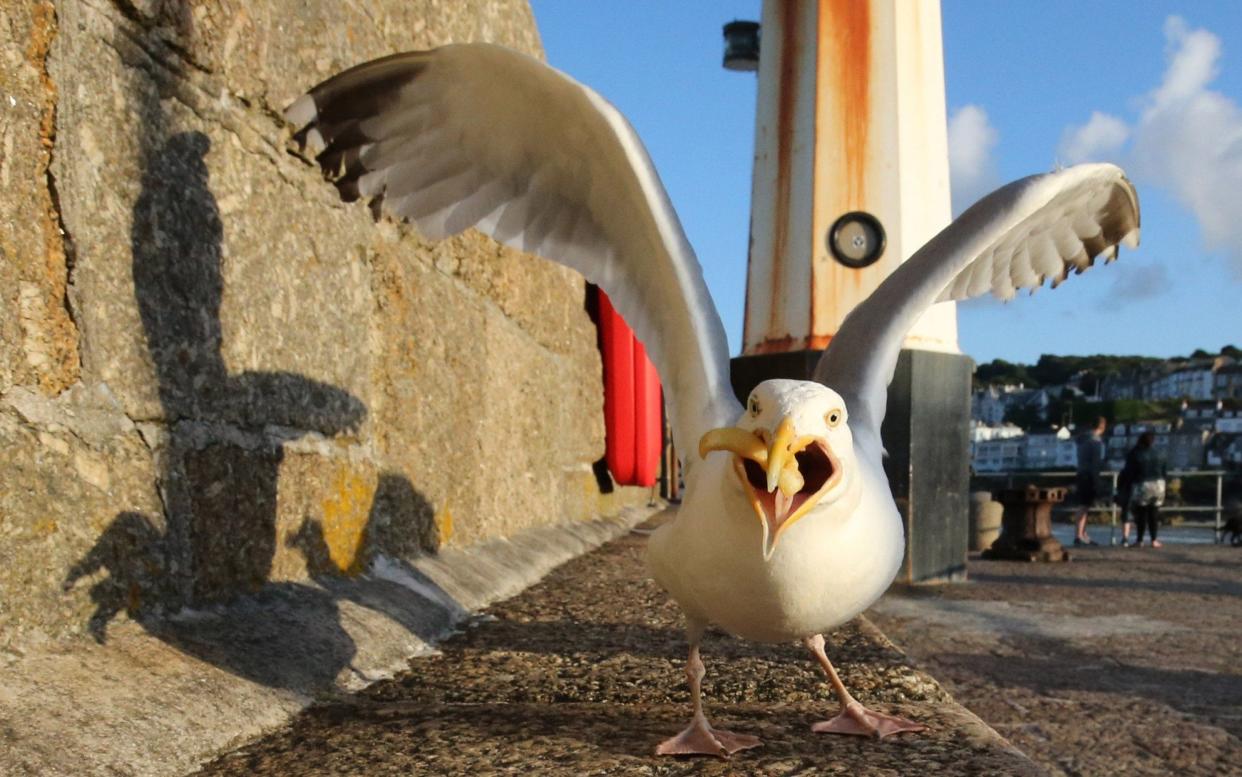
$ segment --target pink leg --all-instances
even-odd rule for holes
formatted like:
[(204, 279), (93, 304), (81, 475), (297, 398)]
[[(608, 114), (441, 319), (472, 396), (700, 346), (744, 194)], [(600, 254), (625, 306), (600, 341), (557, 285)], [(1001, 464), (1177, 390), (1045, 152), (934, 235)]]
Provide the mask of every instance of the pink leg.
[(654, 752), (658, 755), (681, 755), (702, 754), (726, 757), (738, 751), (759, 746), (762, 742), (756, 737), (713, 728), (708, 721), (704, 713), (701, 700), (701, 681), (706, 671), (699, 655), (698, 638), (703, 630), (690, 628), (691, 643), (686, 668), (693, 704), (693, 714), (691, 722), (681, 733), (660, 743)]
[(900, 732), (915, 732), (925, 730), (925, 726), (903, 718), (869, 710), (855, 700), (845, 687), (824, 652), (824, 641), (822, 635), (805, 638), (804, 643), (813, 654), (832, 684), (834, 692), (841, 704), (841, 712), (830, 720), (817, 722), (812, 725), (812, 732), (865, 736), (879, 738)]

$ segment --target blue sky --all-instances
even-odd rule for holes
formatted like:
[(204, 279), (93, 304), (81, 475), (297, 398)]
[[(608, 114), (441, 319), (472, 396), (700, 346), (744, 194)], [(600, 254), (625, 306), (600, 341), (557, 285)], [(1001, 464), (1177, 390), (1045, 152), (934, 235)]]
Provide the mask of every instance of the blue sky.
[[(1060, 286), (1004, 304), (986, 298), (958, 305), (961, 350), (978, 360), (1034, 361), (1041, 354), (1121, 353), (1166, 356), (1242, 343), (1242, 3), (1078, 2), (1027, 3), (944, 0), (942, 10), (955, 210), (1008, 180), (1076, 161), (1105, 160), (1121, 163), (1139, 188), (1144, 232), (1141, 247)], [(721, 24), (734, 18), (759, 19), (760, 0), (584, 2), (580, 0), (531, 0), (550, 63), (596, 89), (624, 112), (647, 145), (703, 266), (735, 354), (739, 351), (744, 296), (756, 77), (721, 69)]]

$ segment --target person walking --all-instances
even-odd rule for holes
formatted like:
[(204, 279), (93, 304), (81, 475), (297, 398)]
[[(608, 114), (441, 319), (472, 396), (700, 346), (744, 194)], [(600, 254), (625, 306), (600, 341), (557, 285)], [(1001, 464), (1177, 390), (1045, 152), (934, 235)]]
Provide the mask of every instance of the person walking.
[(1091, 431), (1080, 436), (1077, 445), (1076, 495), (1079, 505), (1079, 509), (1075, 519), (1076, 527), (1074, 546), (1097, 545), (1085, 531), (1090, 509), (1096, 501), (1099, 478), (1105, 455), (1105, 447), (1102, 437), (1107, 426), (1107, 420), (1100, 415)]
[(1113, 500), (1119, 511), (1122, 524), (1122, 534), (1120, 542), (1121, 547), (1128, 547), (1132, 545), (1129, 538), (1133, 525), (1133, 516), (1131, 511), (1130, 500), (1134, 484), (1130, 482), (1131, 472), (1124, 467), (1117, 478), (1116, 489)]
[(1163, 545), (1157, 538), (1159, 519), (1159, 509), (1165, 499), (1167, 467), (1164, 459), (1154, 447), (1155, 435), (1153, 431), (1145, 431), (1139, 437), (1137, 442), (1128, 454), (1121, 479), (1132, 484), (1129, 502), (1137, 528), (1135, 545), (1143, 546), (1145, 528), (1150, 535), (1152, 548), (1159, 548)]

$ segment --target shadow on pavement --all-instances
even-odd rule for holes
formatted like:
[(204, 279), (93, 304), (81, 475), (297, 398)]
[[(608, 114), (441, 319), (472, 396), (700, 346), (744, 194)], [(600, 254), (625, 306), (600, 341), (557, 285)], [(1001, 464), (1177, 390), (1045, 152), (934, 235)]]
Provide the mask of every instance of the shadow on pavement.
[(1057, 640), (1058, 644), (1040, 648), (1027, 644), (1026, 651), (1042, 653), (1041, 657), (1008, 655), (1000, 656), (977, 653), (945, 653), (939, 660), (946, 665), (958, 664), (970, 666), (972, 672), (980, 673), (1000, 688), (1023, 687), (1043, 696), (1058, 691), (1078, 691), (1101, 692), (1124, 697), (1141, 696), (1186, 713), (1214, 718), (1216, 724), (1236, 737), (1242, 737), (1242, 719), (1237, 715), (1242, 698), (1242, 676), (1201, 671), (1154, 668), (1108, 659), (1107, 666), (1100, 666), (1101, 656), (1097, 653), (1080, 650), (1067, 642)]

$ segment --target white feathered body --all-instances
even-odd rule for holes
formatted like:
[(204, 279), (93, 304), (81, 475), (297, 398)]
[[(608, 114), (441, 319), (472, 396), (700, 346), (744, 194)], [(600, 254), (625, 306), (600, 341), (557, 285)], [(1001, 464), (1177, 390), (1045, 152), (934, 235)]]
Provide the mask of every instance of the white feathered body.
[(861, 612), (881, 596), (897, 574), (904, 552), (904, 530), (879, 459), (858, 453), (848, 494), (830, 504), (820, 504), (783, 534), (770, 559), (762, 556), (762, 525), (754, 513), (726, 455), (711, 455), (692, 470), (677, 518), (651, 535), (647, 561), (653, 577), (682, 607), (689, 618), (716, 625), (737, 637), (766, 642), (784, 642), (832, 630)]

